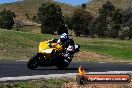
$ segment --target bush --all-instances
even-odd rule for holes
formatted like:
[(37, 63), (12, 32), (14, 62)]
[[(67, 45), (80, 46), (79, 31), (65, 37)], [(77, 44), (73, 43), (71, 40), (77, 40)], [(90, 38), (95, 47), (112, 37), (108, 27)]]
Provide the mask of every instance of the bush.
[(74, 13), (74, 14), (71, 19), (71, 22), (73, 30), (76, 36), (78, 36), (82, 35), (86, 36), (90, 35), (91, 31), (90, 33), (91, 29), (90, 31), (90, 23), (93, 18), (91, 14), (88, 12), (87, 12), (83, 9), (77, 9)]
[(14, 20), (15, 16), (14, 12), (13, 12), (10, 10), (8, 10), (4, 9), (0, 11), (0, 28), (5, 29), (11, 29), (12, 28), (14, 24)]
[(121, 32), (120, 30), (118, 35), (119, 39), (130, 39), (129, 35), (130, 37), (130, 32), (129, 27), (125, 27), (121, 29)]
[(38, 10), (38, 17), (42, 25), (41, 26), (41, 32), (43, 33), (54, 34), (54, 32), (56, 32), (59, 25), (61, 25), (63, 21), (62, 18), (62, 14), (60, 6), (54, 3), (43, 3), (39, 9)]

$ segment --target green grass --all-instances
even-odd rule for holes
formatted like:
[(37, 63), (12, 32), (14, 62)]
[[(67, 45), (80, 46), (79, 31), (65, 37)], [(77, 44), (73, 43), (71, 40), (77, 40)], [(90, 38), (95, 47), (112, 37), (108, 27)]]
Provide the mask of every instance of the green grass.
[(94, 52), (98, 52), (97, 53), (109, 56), (120, 59), (130, 59), (128, 60), (132, 59), (132, 40), (123, 40), (111, 39), (107, 39), (91, 38), (75, 38), (75, 39), (81, 46), (82, 50)]
[(62, 78), (60, 79), (55, 79), (41, 80), (37, 80), (27, 81), (23, 81), (8, 83), (2, 83), (0, 84), (0, 88), (61, 88), (61, 86), (63, 83), (67, 83), (68, 81), (68, 79), (66, 78)]
[[(0, 30), (0, 59), (28, 59), (30, 58), (37, 52), (39, 43), (41, 41), (48, 40), (46, 39), (58, 38), (58, 36), (45, 34), (36, 34), (28, 32), (12, 31), (4, 30)], [(92, 52), (96, 52), (96, 53), (105, 55), (119, 60), (131, 60), (132, 58), (132, 40), (124, 40), (108, 39), (90, 38), (77, 37), (73, 37), (73, 38), (75, 41), (77, 43), (81, 45), (81, 50)]]
[[(19, 27), (19, 31), (25, 32), (36, 33), (40, 33), (40, 29), (41, 30), (38, 26), (21, 26), (23, 27)], [(18, 29), (14, 28), (12, 30), (16, 31)]]
[(14, 58), (19, 59), (27, 59), (34, 55), (37, 51), (38, 49), (38, 45), (40, 41), (42, 41), (52, 38), (52, 36), (48, 35), (36, 34), (25, 32), (27, 33), (23, 32), (8, 31), (6, 30), (0, 30), (0, 58), (3, 59), (16, 59)]

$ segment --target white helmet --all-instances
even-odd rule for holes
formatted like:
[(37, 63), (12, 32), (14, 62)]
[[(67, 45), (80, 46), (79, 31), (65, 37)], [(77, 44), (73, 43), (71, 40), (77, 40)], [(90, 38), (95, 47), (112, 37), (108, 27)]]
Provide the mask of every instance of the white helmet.
[(60, 37), (60, 39), (68, 39), (69, 38), (67, 33), (63, 33)]

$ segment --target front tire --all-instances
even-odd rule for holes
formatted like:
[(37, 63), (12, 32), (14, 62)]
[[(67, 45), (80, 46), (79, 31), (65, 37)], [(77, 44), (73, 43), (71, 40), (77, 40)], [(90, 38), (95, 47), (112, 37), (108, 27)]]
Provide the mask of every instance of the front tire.
[(57, 65), (55, 66), (59, 69), (64, 69), (68, 67), (69, 66)]
[(27, 66), (29, 69), (35, 70), (38, 66), (39, 55), (38, 54), (34, 56), (28, 61)]
[(58, 63), (56, 66), (58, 69), (64, 69), (68, 67), (69, 63), (69, 62), (64, 60), (64, 61)]

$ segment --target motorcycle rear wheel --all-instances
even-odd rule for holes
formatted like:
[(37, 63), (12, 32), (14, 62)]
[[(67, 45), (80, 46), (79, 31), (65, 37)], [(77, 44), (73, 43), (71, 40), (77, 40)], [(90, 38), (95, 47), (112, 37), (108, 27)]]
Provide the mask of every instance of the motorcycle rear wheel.
[(38, 54), (34, 56), (28, 61), (27, 66), (29, 69), (35, 70), (38, 66), (39, 55)]

